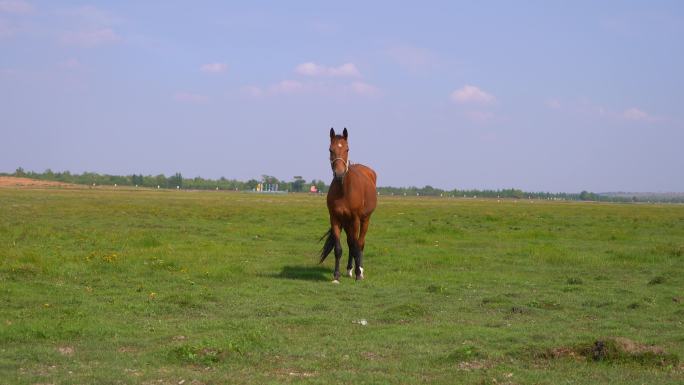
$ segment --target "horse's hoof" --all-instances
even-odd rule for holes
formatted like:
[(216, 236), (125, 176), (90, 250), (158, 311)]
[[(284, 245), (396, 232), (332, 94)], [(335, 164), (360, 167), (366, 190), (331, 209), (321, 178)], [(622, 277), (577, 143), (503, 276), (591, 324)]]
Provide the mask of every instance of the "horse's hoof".
[(339, 280), (335, 279), (331, 282), (334, 284), (339, 284), (340, 283)]
[(352, 277), (353, 277), (352, 273), (352, 269), (348, 269), (347, 272), (347, 276), (351, 278)]

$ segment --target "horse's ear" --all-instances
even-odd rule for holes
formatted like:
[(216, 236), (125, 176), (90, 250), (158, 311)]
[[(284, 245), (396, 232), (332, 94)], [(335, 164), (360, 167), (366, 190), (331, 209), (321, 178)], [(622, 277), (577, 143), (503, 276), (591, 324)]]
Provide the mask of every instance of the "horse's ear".
[(336, 135), (334, 129), (334, 128), (331, 127), (330, 132), (330, 138), (331, 140), (334, 139), (335, 135)]
[(346, 141), (348, 137), (348, 132), (346, 128), (346, 126), (343, 131), (343, 136)]

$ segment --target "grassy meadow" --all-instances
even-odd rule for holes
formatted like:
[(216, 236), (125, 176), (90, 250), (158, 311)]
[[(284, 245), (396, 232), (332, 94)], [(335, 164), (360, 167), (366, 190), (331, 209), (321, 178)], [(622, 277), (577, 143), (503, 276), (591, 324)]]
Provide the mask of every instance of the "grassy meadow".
[(339, 285), (330, 284), (334, 257), (318, 265), (319, 238), (329, 228), (324, 196), (205, 192), (97, 189), (31, 189), (0, 188), (0, 384), (300, 384), (682, 384), (684, 375), (684, 206), (400, 197), (381, 197), (367, 237), (364, 282), (344, 277)]

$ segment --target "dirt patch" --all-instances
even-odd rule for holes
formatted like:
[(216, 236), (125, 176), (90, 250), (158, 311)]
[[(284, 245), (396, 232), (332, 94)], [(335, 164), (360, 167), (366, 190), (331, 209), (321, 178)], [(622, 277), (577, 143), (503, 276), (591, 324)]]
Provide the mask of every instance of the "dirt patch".
[(144, 385), (205, 385), (205, 383), (201, 381), (197, 380), (192, 380), (190, 381), (183, 379), (178, 380), (174, 379), (158, 379), (156, 380), (148, 380), (141, 383)]
[(479, 370), (488, 368), (492, 367), (492, 363), (484, 360), (474, 360), (472, 361), (463, 361), (458, 363), (458, 369), (462, 371), (468, 371)]
[(631, 354), (651, 353), (656, 354), (666, 354), (663, 348), (655, 345), (649, 345), (641, 344), (626, 338), (621, 337), (613, 338), (613, 342), (618, 346), (621, 351)]
[(29, 178), (18, 177), (0, 176), (0, 187), (73, 187), (79, 187), (79, 186), (72, 184), (60, 182), (31, 179)]
[(314, 377), (316, 373), (310, 372), (291, 371), (287, 373), (289, 374), (288, 375), (292, 377), (298, 377), (303, 378)]
[(574, 346), (557, 347), (541, 351), (535, 354), (536, 358), (547, 359), (572, 358), (577, 360), (601, 362), (622, 363), (637, 363), (645, 366), (666, 367), (677, 367), (679, 364), (679, 357), (675, 354), (668, 353), (661, 347), (654, 345), (647, 345), (622, 337), (599, 338), (592, 343), (579, 344)]
[(376, 353), (367, 351), (368, 352), (362, 352), (361, 355), (364, 359), (372, 361), (379, 360), (383, 358), (381, 355)]
[(576, 352), (573, 348), (565, 347), (557, 347), (549, 350), (544, 356), (546, 358), (552, 358), (556, 359), (566, 357), (584, 360), (585, 358)]
[(318, 376), (316, 372), (311, 372), (299, 369), (287, 368), (279, 368), (273, 373), (277, 376), (281, 378), (310, 378)]
[(124, 369), (124, 373), (125, 373), (132, 376), (139, 377), (143, 375), (143, 374), (140, 370), (136, 369), (132, 369), (126, 368)]
[(69, 346), (62, 346), (57, 349), (61, 355), (65, 356), (69, 356), (73, 355), (74, 351), (75, 351), (73, 347)]

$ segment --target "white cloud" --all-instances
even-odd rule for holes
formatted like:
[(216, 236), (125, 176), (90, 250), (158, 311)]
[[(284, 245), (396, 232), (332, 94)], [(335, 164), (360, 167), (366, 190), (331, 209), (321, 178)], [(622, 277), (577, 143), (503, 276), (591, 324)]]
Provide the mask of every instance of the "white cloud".
[(545, 104), (548, 108), (555, 109), (557, 109), (556, 110), (561, 108), (561, 103), (556, 99), (550, 99), (546, 101)]
[(241, 91), (245, 94), (251, 97), (260, 97), (264, 95), (264, 90), (261, 88), (257, 86), (249, 85), (250, 86), (245, 86), (241, 88)]
[(123, 19), (109, 12), (93, 6), (83, 6), (78, 8), (72, 9), (62, 13), (76, 19), (81, 23), (85, 24), (91, 27), (113, 26), (121, 23)]
[(6, 22), (4, 20), (0, 19), (0, 38), (7, 38), (13, 36), (15, 32), (15, 29)]
[(303, 63), (297, 66), (295, 70), (297, 73), (310, 76), (317, 76), (325, 74), (325, 68), (312, 62), (306, 62), (308, 63)]
[(66, 18), (71, 30), (63, 32), (59, 38), (62, 44), (86, 47), (93, 47), (105, 44), (118, 42), (122, 39), (113, 27), (123, 21), (120, 18), (109, 12), (93, 6), (85, 6), (81, 7), (59, 12), (62, 16)]
[(649, 114), (644, 111), (637, 108), (630, 108), (624, 111), (623, 110), (622, 116), (624, 119), (636, 121), (651, 120), (652, 120), (652, 118)]
[(377, 87), (370, 84), (363, 82), (358, 81), (351, 83), (347, 88), (353, 92), (360, 95), (373, 96), (379, 95), (381, 91)]
[(269, 93), (273, 94), (284, 93), (292, 93), (301, 91), (304, 89), (304, 85), (300, 82), (293, 80), (284, 80), (274, 85), (269, 88)]
[(266, 96), (271, 96), (285, 94), (302, 93), (300, 92), (308, 91), (312, 89), (311, 85), (302, 83), (295, 80), (285, 80), (264, 88), (258, 86), (250, 85), (242, 87), (241, 91), (248, 96), (256, 98)]
[(85, 47), (92, 47), (109, 43), (114, 43), (121, 40), (120, 36), (110, 28), (101, 28), (101, 29), (78, 31), (73, 31), (64, 33), (61, 38), (61, 43), (68, 45), (73, 45)]
[(345, 63), (340, 66), (336, 67), (332, 67), (328, 69), (330, 76), (353, 77), (360, 77), (360, 73), (357, 68), (353, 63)]
[(0, 66), (0, 76), (4, 76), (13, 77), (17, 75), (17, 71), (13, 69), (9, 68), (1, 68)]
[(244, 95), (255, 98), (297, 94), (302, 95), (314, 95), (323, 97), (347, 94), (346, 95), (352, 94), (371, 97), (381, 95), (381, 90), (374, 85), (359, 81), (355, 81), (347, 84), (339, 84), (324, 82), (307, 81), (303, 82), (295, 80), (284, 80), (271, 85), (263, 87), (252, 85), (243, 86), (240, 90)]
[(25, 1), (21, 0), (0, 0), (0, 13), (12, 13), (16, 14), (23, 13), (28, 13), (33, 11), (33, 6), (29, 3)]
[(302, 75), (309, 76), (320, 76), (343, 77), (361, 77), (360, 73), (357, 68), (353, 63), (346, 63), (336, 67), (330, 67), (311, 62), (307, 62), (298, 65), (295, 69), (295, 72)]
[(204, 95), (194, 93), (186, 92), (177, 92), (173, 95), (173, 99), (179, 102), (198, 104), (204, 103), (208, 101), (208, 97)]
[(82, 65), (79, 60), (78, 60), (74, 58), (69, 58), (71, 59), (68, 59), (58, 63), (59, 67), (69, 70), (74, 70), (78, 69), (82, 67)]
[(475, 110), (465, 111), (465, 116), (470, 120), (474, 122), (475, 122), (483, 123), (491, 120), (494, 118), (494, 114), (492, 112)]
[(211, 63), (205, 64), (200, 67), (201, 72), (212, 73), (220, 73), (225, 72), (228, 68), (228, 67), (225, 63), (221, 63), (215, 62), (216, 63)]
[(494, 96), (486, 92), (475, 86), (469, 85), (465, 85), (465, 86), (452, 92), (451, 97), (452, 101), (459, 103), (477, 103), (486, 104), (494, 102), (496, 100)]
[(418, 47), (407, 45), (398, 45), (390, 48), (385, 51), (390, 57), (400, 65), (412, 71), (415, 71), (423, 69), (429, 69), (433, 67), (437, 64), (437, 60), (434, 54), (429, 50)]

